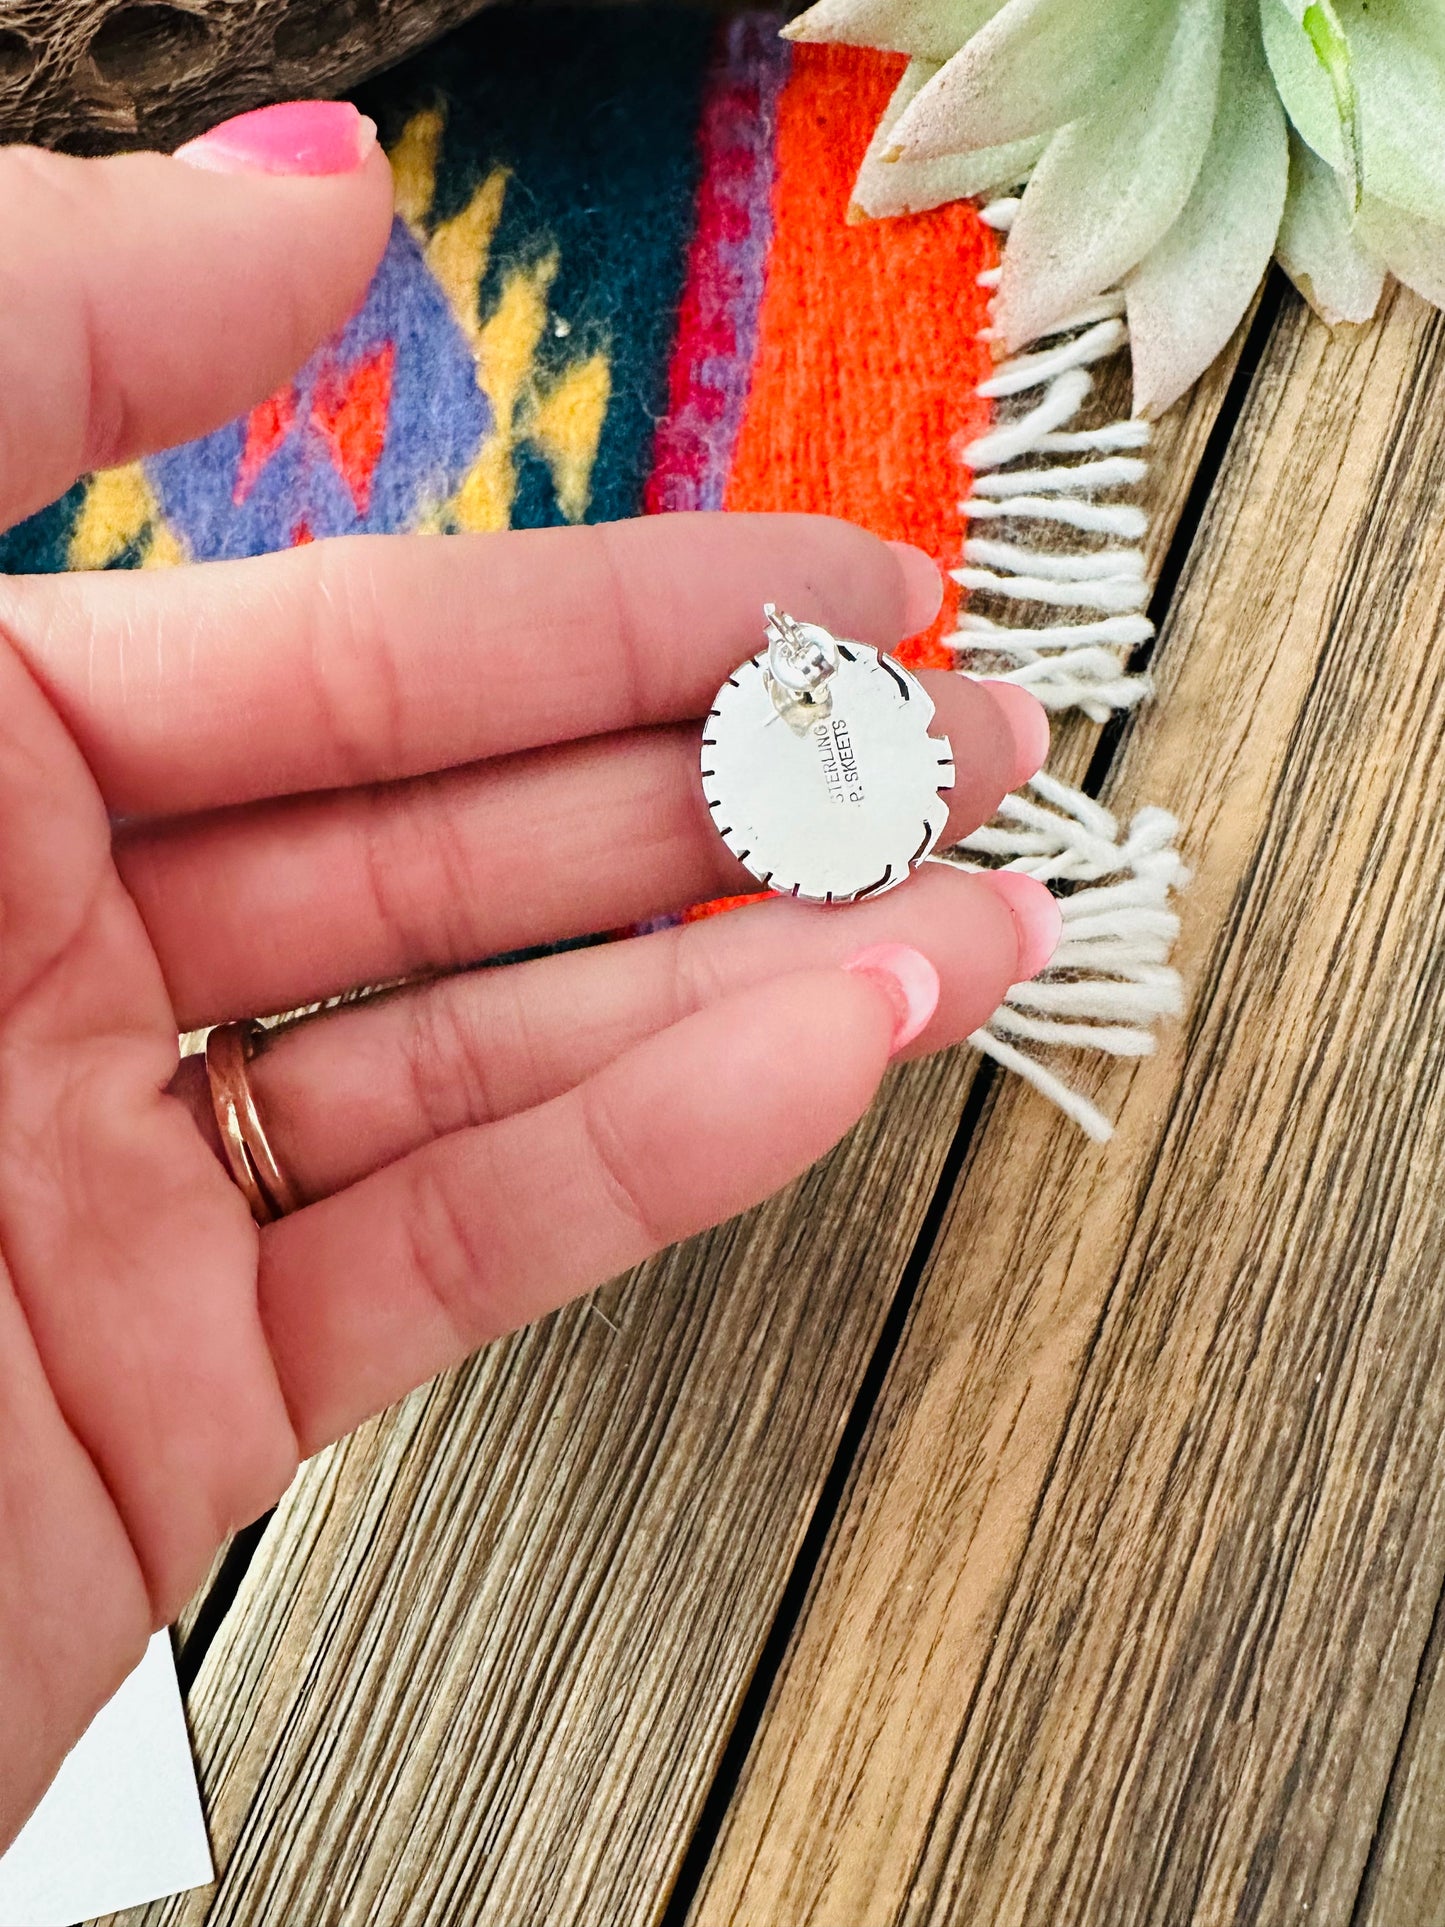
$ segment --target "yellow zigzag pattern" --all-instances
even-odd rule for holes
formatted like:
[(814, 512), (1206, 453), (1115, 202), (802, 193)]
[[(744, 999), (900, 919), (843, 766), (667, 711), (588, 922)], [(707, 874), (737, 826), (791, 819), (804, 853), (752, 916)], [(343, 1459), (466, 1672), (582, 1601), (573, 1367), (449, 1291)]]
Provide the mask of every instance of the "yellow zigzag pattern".
[[(494, 426), (455, 495), (423, 516), (423, 528), (495, 531), (509, 526), (517, 485), (516, 454), (528, 442), (547, 462), (562, 514), (579, 522), (587, 510), (592, 472), (610, 397), (610, 366), (604, 353), (593, 353), (546, 380), (537, 366), (538, 350), (549, 326), (548, 296), (559, 265), (555, 252), (506, 272), (496, 309), (483, 320), (479, 298), (508, 183), (506, 169), (493, 170), (458, 214), (429, 228), (445, 120), (436, 108), (413, 115), (391, 153), (398, 215), (411, 227), (472, 351), (479, 388), (489, 401)], [(144, 568), (171, 566), (188, 559), (183, 542), (165, 518), (140, 462), (92, 476), (71, 537), (67, 565), (73, 569), (103, 569), (136, 545)], [(550, 322), (555, 335), (565, 333), (565, 323)]]
[[(610, 366), (604, 353), (594, 352), (547, 381), (538, 368), (538, 352), (549, 323), (548, 296), (559, 265), (555, 250), (530, 264), (507, 269), (495, 309), (483, 319), (480, 295), (509, 180), (506, 169), (494, 169), (459, 213), (429, 229), (444, 122), (440, 109), (414, 114), (390, 155), (396, 186), (396, 208), (415, 235), (474, 355), (479, 387), (490, 403), (495, 423), (469, 473), (452, 498), (431, 517), (434, 526), (496, 531), (509, 525), (517, 484), (516, 455), (529, 442), (547, 462), (562, 514), (576, 522), (587, 512), (591, 476), (610, 397)], [(551, 323), (555, 334), (566, 331), (563, 322)]]
[(186, 559), (183, 545), (164, 517), (140, 462), (136, 462), (92, 476), (73, 530), (67, 559), (70, 569), (99, 569), (108, 566), (134, 544), (140, 547), (142, 568), (172, 566)]

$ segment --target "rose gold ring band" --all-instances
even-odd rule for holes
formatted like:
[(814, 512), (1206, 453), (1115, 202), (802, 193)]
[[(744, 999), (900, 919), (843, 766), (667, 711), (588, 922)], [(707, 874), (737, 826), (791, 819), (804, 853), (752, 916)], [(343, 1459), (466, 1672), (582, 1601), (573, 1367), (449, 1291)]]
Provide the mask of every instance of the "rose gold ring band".
[(224, 1024), (210, 1031), (205, 1047), (206, 1067), (214, 1112), (228, 1168), (258, 1224), (263, 1226), (299, 1208), (303, 1201), (279, 1165), (260, 1118), (249, 1082), (247, 1067), (263, 1045), (266, 1035), (261, 1025), (248, 1021)]

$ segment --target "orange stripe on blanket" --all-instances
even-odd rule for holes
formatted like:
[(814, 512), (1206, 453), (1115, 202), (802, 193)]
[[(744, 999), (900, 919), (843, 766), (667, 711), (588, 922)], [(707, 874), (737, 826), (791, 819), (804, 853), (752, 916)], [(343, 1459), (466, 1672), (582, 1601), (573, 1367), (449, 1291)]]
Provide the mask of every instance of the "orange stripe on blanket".
[[(809, 510), (848, 517), (888, 538), (915, 542), (947, 568), (960, 560), (963, 528), (959, 505), (969, 482), (957, 451), (987, 425), (989, 409), (974, 391), (992, 365), (980, 332), (987, 322), (987, 296), (975, 277), (996, 258), (992, 236), (971, 205), (955, 204), (923, 215), (848, 224), (849, 194), (870, 135), (902, 71), (902, 61), (850, 48), (799, 46), (780, 102), (776, 153), (775, 220), (753, 377), (726, 497), (729, 510)], [(935, 628), (898, 652), (912, 666), (950, 667), (954, 658), (941, 638), (955, 628), (958, 592), (952, 582)]]

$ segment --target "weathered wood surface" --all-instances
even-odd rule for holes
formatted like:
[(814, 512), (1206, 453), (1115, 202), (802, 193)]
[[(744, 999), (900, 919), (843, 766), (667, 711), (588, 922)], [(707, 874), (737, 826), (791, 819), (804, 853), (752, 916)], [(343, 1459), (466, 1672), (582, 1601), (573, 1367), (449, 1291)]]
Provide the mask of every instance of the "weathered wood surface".
[(27, 141), (83, 153), (143, 146), (171, 147), (229, 115), (282, 98), (335, 95), (394, 63), (476, 12), (486, 0), (184, 0), (8, 0), (0, 11), (0, 142)]
[(1435, 1624), (1417, 1685), (1410, 1718), (1370, 1854), (1360, 1899), (1350, 1927), (1445, 1927), (1445, 1667), (1445, 1628), (1438, 1603)]
[(1442, 1593), (1416, 1685), (1408, 1721), (1378, 1825), (1352, 1927), (1445, 1927), (1445, 1597)]
[[(1198, 878), (1186, 899), (1182, 963), (1195, 995), (1186, 1021), (1155, 1060), (1105, 1080), (1122, 1129), (1102, 1153), (1071, 1135), (1027, 1090), (1002, 1089), (955, 1192), (842, 1513), (689, 1921), (692, 1927), (1202, 1923), (1351, 1922), (1445, 1573), (1445, 801), (1445, 327), (1403, 295), (1375, 331), (1333, 338), (1292, 304), (1275, 330), (1191, 554), (1156, 664), (1161, 701), (1133, 733), (1110, 789), (1180, 806)], [(1425, 1693), (1375, 1857), (1361, 1927), (1420, 1927), (1441, 1917), (1442, 1688)]]
[[(273, 1522), (189, 1698), (221, 1878), (219, 1889), (123, 1916), (136, 1927), (295, 1921), (473, 1927), (634, 1927), (663, 1913), (896, 1292), (928, 1218), (977, 1066), (967, 1052), (897, 1075), (876, 1111), (833, 1158), (783, 1198), (610, 1288), (599, 1301), (621, 1336), (581, 1306), (499, 1347), (307, 1467)], [(1162, 555), (1228, 384), (1226, 366), (1161, 430), (1154, 556)], [(1096, 736), (1080, 730), (1067, 749), (1081, 771)]]

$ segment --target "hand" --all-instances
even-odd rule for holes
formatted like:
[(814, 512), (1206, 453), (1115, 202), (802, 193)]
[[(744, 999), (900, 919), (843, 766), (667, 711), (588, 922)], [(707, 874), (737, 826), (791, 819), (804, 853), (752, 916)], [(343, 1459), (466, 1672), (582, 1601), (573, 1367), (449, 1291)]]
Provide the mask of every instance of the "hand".
[[(750, 886), (711, 829), (696, 779), (698, 723), (723, 675), (756, 646), (764, 599), (881, 646), (928, 622), (937, 601), (927, 563), (851, 527), (813, 518), (674, 518), (605, 529), (324, 543), (240, 565), (0, 581), (0, 1807), (0, 1845), (9, 1839), (88, 1720), (186, 1598), (226, 1534), (274, 1502), (305, 1455), (489, 1339), (763, 1196), (819, 1156), (867, 1107), (910, 1009), (897, 976), (840, 967), (867, 945), (905, 944), (937, 963), (939, 996), (916, 974), (911, 1054), (962, 1038), (1050, 949), (1052, 907), (1039, 887), (932, 869), (884, 900), (837, 912), (777, 901), (667, 932), (435, 982), (295, 1028), (252, 1065), (254, 1087), (281, 1160), (312, 1204), (260, 1232), (218, 1158), (194, 1060), (177, 1076), (177, 1031), (638, 920)], [(183, 161), (150, 156), (86, 163), (17, 150), (0, 154), (0, 517), (12, 521), (57, 495), (77, 473), (211, 430), (271, 391), (358, 302), (388, 234), (387, 165), (351, 109), (313, 109), (310, 175), (294, 176), (296, 126), (226, 138)], [(1022, 692), (941, 676), (931, 686), (960, 766), (951, 830), (975, 827), (1043, 757), (1043, 712)]]

